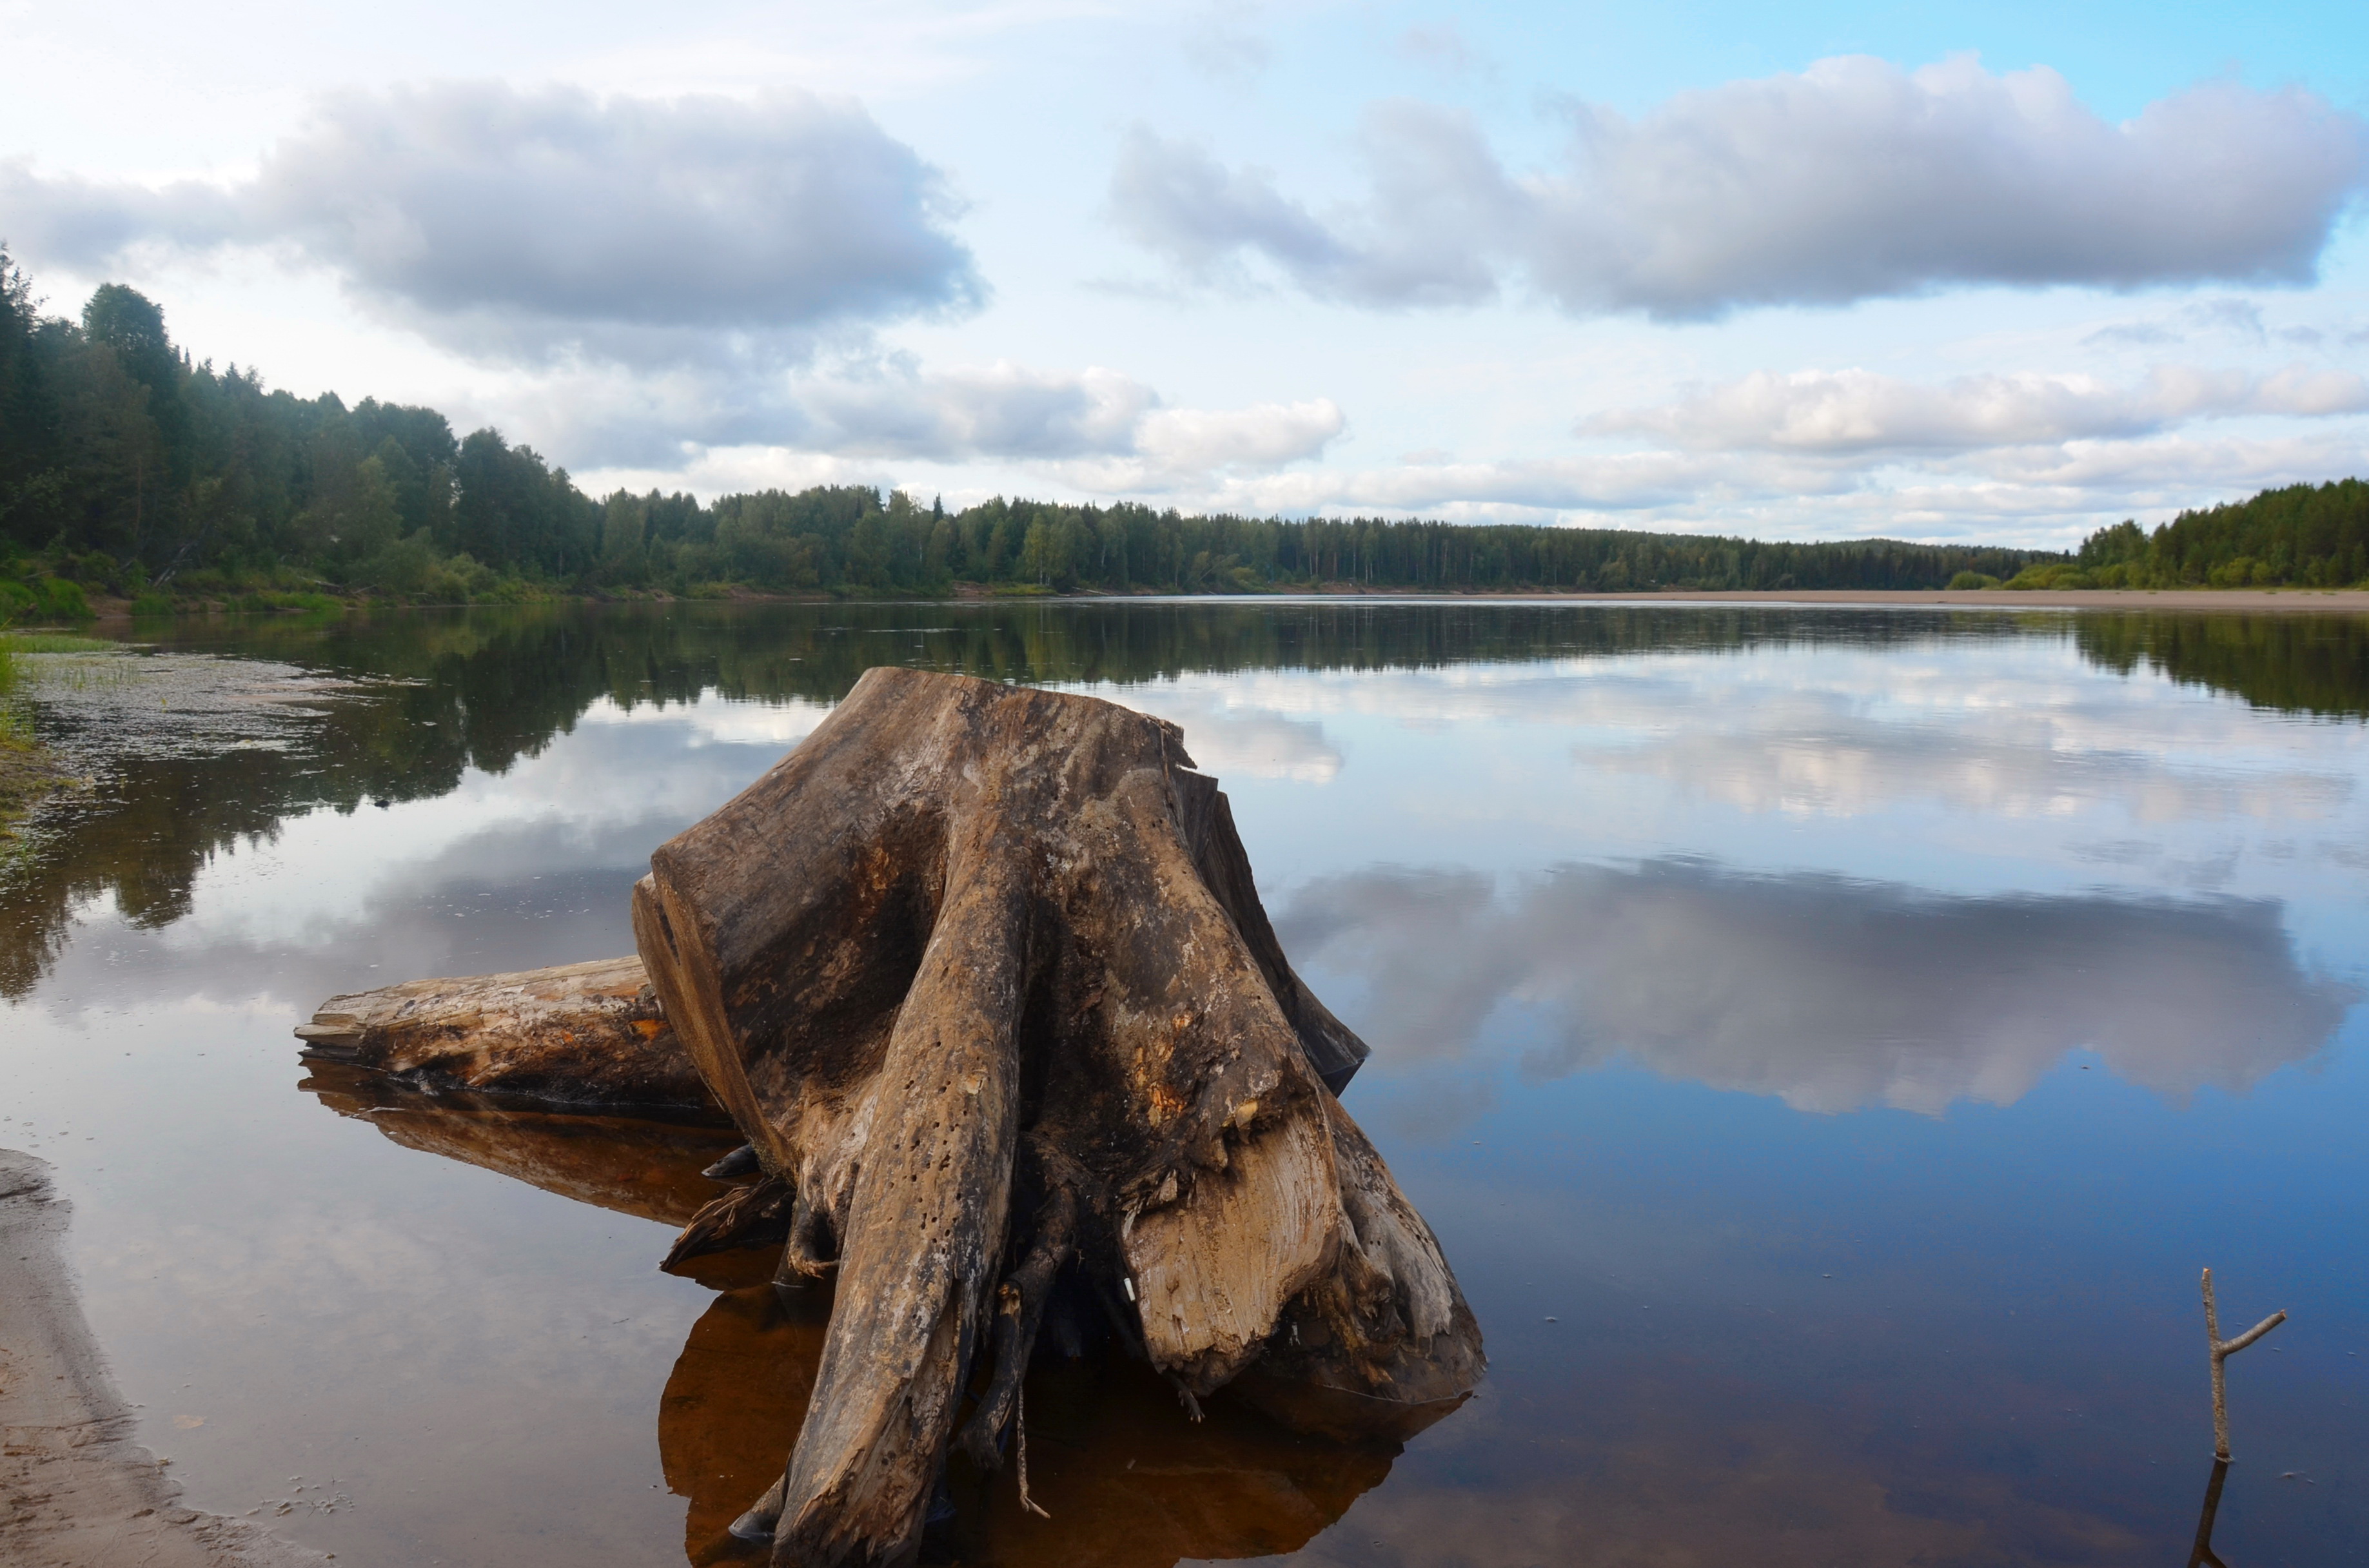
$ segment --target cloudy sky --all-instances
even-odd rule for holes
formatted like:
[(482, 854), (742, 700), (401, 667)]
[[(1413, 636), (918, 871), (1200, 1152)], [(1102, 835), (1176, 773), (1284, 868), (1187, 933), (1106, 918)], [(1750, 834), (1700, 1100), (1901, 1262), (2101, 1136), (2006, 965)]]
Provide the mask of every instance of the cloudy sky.
[(533, 444), (592, 488), (877, 483), (966, 501), (998, 493), (1297, 513), (1425, 515), (1827, 537), (1863, 534), (2064, 544), (2100, 523), (2369, 469), (2369, 11), (2356, 6), (1656, 6), (985, 3), (331, 6), (280, 0), (73, 7), (0, 0), (0, 235), (62, 312), (101, 278), (126, 279), (158, 299), (185, 346), (294, 390), (423, 401)]

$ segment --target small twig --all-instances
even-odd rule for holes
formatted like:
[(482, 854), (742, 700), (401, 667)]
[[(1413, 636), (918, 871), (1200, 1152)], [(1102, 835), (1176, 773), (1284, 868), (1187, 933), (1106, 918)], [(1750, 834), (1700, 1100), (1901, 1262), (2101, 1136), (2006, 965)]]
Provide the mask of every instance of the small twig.
[(1017, 1436), (1017, 1471), (1019, 1495), (1024, 1509), (1042, 1518), (1050, 1519), (1050, 1514), (1036, 1505), (1030, 1495), (1027, 1478), (1027, 1468), (1024, 1384), (1017, 1394), (1015, 1422)]
[(2219, 1334), (2215, 1299), (2210, 1267), (2203, 1270), (2202, 1288), (2210, 1351), (2216, 1459), (2225, 1462), (2231, 1459), (2226, 1401), (2225, 1358), (2249, 1346), (2287, 1319), (2283, 1309), (2236, 1337), (2224, 1341)]

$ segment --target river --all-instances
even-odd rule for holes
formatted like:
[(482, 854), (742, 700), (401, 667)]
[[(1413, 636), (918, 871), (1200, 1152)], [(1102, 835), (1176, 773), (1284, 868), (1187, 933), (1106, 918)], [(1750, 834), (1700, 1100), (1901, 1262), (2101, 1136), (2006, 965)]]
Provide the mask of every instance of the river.
[(2369, 621), (2349, 616), (1267, 600), (876, 605), (570, 605), (143, 625), (132, 652), (29, 658), (39, 727), (97, 776), (0, 884), (0, 1141), (54, 1163), (89, 1322), (192, 1506), (257, 1518), (357, 1568), (736, 1562), (720, 1528), (778, 1472), (812, 1373), (827, 1299), (784, 1309), (747, 1256), (676, 1278), (654, 1266), (725, 1134), (438, 1102), (301, 1064), (290, 1030), (328, 995), (416, 977), (529, 967), (630, 951), (626, 892), (656, 844), (713, 809), (799, 741), (869, 665), (907, 664), (1086, 692), (1171, 718), (1225, 789), (1284, 945), (1312, 987), (1374, 1049), (1345, 1099), (1437, 1233), (1488, 1337), (1482, 1395), (1395, 1453), (1299, 1440), (1219, 1399), (1201, 1427), (1130, 1368), (1045, 1366), (1030, 1383), (1032, 1518), (1008, 1484), (961, 1487), (949, 1547), (967, 1563), (1140, 1565), (1263, 1556), (1345, 1564), (2158, 1564), (2186, 1558), (2212, 1465), (2199, 1267), (2212, 1265), (2235, 1327), (2283, 1308), (2292, 1321), (2228, 1365), (2237, 1462), (2219, 1504), (2214, 1550), (2249, 1568), (2352, 1560), (2369, 1527)]

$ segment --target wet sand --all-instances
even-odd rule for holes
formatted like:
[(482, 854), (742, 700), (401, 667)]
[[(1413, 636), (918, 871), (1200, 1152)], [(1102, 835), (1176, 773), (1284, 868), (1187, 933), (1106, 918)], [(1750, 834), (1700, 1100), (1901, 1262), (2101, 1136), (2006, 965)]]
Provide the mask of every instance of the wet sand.
[(47, 1162), (25, 1153), (0, 1149), (0, 1562), (29, 1568), (313, 1568), (328, 1561), (323, 1554), (290, 1545), (258, 1526), (182, 1507), (177, 1486), (153, 1453), (131, 1441), (135, 1419), (110, 1382), (74, 1293), (62, 1249), (70, 1207), (52, 1191)]

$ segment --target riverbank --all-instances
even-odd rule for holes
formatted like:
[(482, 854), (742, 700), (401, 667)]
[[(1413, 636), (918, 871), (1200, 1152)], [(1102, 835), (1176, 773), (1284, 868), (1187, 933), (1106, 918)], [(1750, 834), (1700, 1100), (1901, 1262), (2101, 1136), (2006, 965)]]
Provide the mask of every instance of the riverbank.
[(156, 1456), (132, 1441), (136, 1418), (113, 1387), (82, 1312), (62, 1247), (71, 1207), (52, 1191), (48, 1162), (25, 1153), (0, 1149), (0, 1562), (54, 1568), (314, 1568), (329, 1561), (324, 1554), (289, 1544), (258, 1526), (180, 1506), (179, 1489)]

